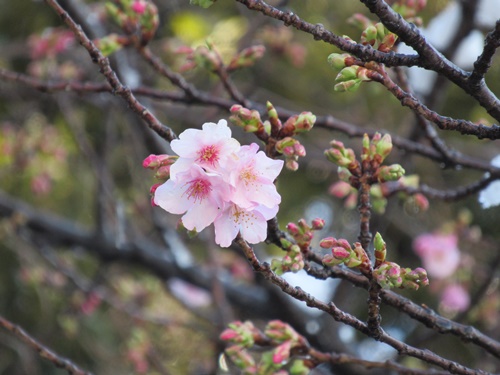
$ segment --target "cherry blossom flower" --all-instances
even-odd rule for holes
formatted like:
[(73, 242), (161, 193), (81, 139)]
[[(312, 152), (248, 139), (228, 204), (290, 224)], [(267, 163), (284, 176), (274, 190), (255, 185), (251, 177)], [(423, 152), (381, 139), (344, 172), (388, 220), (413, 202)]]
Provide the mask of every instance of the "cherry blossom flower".
[(234, 203), (241, 207), (249, 208), (257, 204), (261, 204), (267, 207), (273, 207), (279, 204), (281, 200), (280, 196), (277, 192), (273, 182), (282, 170), (283, 164), (283, 160), (274, 160), (267, 157), (264, 152), (260, 151), (257, 144), (253, 143), (250, 145), (241, 147), (235, 158), (229, 158), (226, 168), (229, 172), (229, 181), (234, 188), (234, 193), (231, 199)]
[(267, 235), (267, 221), (274, 217), (278, 210), (277, 204), (273, 208), (269, 208), (262, 205), (257, 206), (252, 209), (245, 209), (233, 203), (227, 203), (224, 209), (214, 221), (215, 233), (215, 239), (216, 243), (223, 247), (227, 247), (231, 245), (232, 240), (240, 233), (243, 238), (249, 243), (254, 244), (265, 241)]
[[(214, 222), (216, 243), (223, 247), (228, 247), (239, 233), (248, 242), (254, 244), (264, 241), (267, 236), (267, 221), (276, 215), (281, 199), (273, 182), (283, 168), (283, 161), (270, 159), (255, 143), (248, 146), (242, 146), (233, 138), (225, 120), (221, 120), (217, 123), (204, 123), (202, 130), (189, 129), (180, 134), (179, 139), (172, 141), (171, 148), (178, 154), (178, 158), (167, 155), (151, 155), (144, 160), (143, 166), (157, 171), (155, 177), (170, 178), (164, 183), (151, 189), (154, 204), (173, 214), (183, 214), (182, 221), (185, 228), (199, 232)], [(159, 176), (160, 170), (166, 167), (170, 170)]]
[(204, 123), (202, 130), (196, 129), (187, 129), (180, 134), (179, 139), (171, 141), (171, 147), (174, 152), (179, 155), (179, 159), (174, 163), (171, 169), (171, 178), (175, 178), (178, 173), (187, 170), (194, 164), (198, 165), (208, 172), (218, 172), (231, 154), (238, 151), (240, 147), (239, 141), (231, 137), (231, 131), (225, 120), (220, 120), (217, 124), (213, 123)]
[(470, 303), (470, 298), (469, 294), (465, 288), (461, 285), (457, 284), (449, 284), (444, 290), (441, 296), (441, 304), (444, 309), (449, 310), (456, 312), (460, 312), (465, 311), (469, 307)]
[(223, 206), (223, 201), (222, 196), (229, 194), (229, 187), (224, 182), (220, 176), (212, 173), (207, 173), (200, 167), (194, 165), (188, 170), (177, 174), (176, 179), (170, 179), (156, 189), (154, 193), (154, 203), (170, 213), (177, 214), (185, 214), (182, 218), (183, 225), (189, 230), (195, 230), (199, 232), (212, 223), (219, 213)]
[(455, 234), (448, 234), (450, 235), (435, 233), (437, 234), (424, 234), (417, 237), (412, 244), (415, 251), (422, 259), (424, 267), (429, 275), (437, 279), (443, 279), (452, 275), (457, 268), (460, 262), (460, 251), (457, 246), (458, 239)]

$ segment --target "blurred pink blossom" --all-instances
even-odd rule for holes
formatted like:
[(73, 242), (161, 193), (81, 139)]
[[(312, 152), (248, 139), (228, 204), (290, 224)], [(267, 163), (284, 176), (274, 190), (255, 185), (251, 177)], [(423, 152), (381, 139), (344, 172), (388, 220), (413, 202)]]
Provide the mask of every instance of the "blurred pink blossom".
[(450, 310), (457, 312), (461, 312), (466, 310), (470, 304), (470, 297), (468, 292), (462, 285), (456, 284), (449, 284), (444, 290), (441, 296), (441, 304), (445, 309)]
[(437, 234), (423, 234), (419, 236), (414, 240), (413, 245), (414, 250), (422, 259), (424, 267), (427, 271), (428, 275), (437, 279), (443, 279), (452, 275), (457, 268), (460, 262), (460, 251), (457, 246), (458, 239), (455, 234), (450, 234), (448, 235), (436, 233)]

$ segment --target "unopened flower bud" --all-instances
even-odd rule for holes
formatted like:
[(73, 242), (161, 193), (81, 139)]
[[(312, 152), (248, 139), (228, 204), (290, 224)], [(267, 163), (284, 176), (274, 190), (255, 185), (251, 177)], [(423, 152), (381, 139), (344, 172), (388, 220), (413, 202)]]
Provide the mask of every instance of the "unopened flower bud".
[(255, 367), (255, 361), (251, 354), (246, 350), (242, 347), (238, 345), (235, 345), (225, 349), (226, 354), (230, 357), (231, 361), (239, 368), (248, 371)]
[(379, 172), (378, 177), (379, 182), (396, 181), (398, 180), (404, 175), (405, 171), (400, 164), (394, 164), (390, 166), (382, 166), (379, 168)]
[(306, 156), (306, 152), (305, 147), (301, 144), (297, 142), (297, 143), (293, 145), (293, 154), (299, 157), (303, 157)]
[(337, 259), (344, 261), (348, 259), (350, 257), (351, 253), (351, 252), (342, 247), (333, 247), (332, 250), (332, 255)]
[(353, 60), (352, 56), (348, 54), (343, 54), (333, 53), (328, 56), (328, 62), (332, 68), (337, 69), (335, 70), (340, 70), (347, 66), (350, 66), (346, 62), (346, 60), (351, 59)]
[(333, 244), (337, 241), (332, 237), (327, 237), (323, 239), (322, 239), (319, 244), (320, 247), (323, 248), (328, 249), (326, 248), (331, 248), (335, 245)]
[(367, 44), (373, 46), (375, 45), (378, 34), (377, 26), (373, 25), (369, 25), (362, 33), (361, 38), (361, 42), (366, 45)]
[(315, 230), (320, 230), (324, 228), (325, 224), (325, 220), (320, 218), (317, 218), (312, 220), (312, 229)]
[(339, 181), (334, 183), (330, 186), (328, 190), (329, 194), (330, 194), (337, 198), (344, 198), (351, 193), (353, 189), (351, 185), (346, 182), (342, 181)]
[(292, 159), (287, 159), (285, 163), (285, 166), (288, 170), (293, 171), (297, 171), (299, 167), (299, 165), (297, 161)]
[(260, 131), (263, 127), (259, 112), (255, 110), (251, 110), (243, 107), (240, 105), (233, 105), (230, 110), (232, 116), (228, 119), (236, 125), (243, 128), (247, 132), (255, 132)]
[(357, 72), (360, 67), (358, 66), (351, 66), (342, 69), (335, 78), (336, 82), (343, 82), (350, 81), (356, 79), (357, 79)]
[(132, 11), (140, 15), (144, 14), (145, 11), (147, 6), (147, 2), (143, 0), (136, 0), (132, 3), (131, 7)]
[(287, 224), (286, 228), (289, 234), (293, 235), (292, 236), (296, 235), (300, 233), (300, 230), (296, 223), (291, 222)]
[(379, 232), (377, 232), (374, 238), (374, 243), (375, 253), (374, 251), (375, 259), (376, 261), (375, 266), (377, 266), (385, 261), (386, 255), (386, 244)]
[(421, 193), (417, 193), (412, 196), (413, 200), (413, 204), (414, 203), (416, 207), (422, 211), (427, 211), (429, 207), (429, 202), (427, 198), (422, 194)]
[(314, 115), (310, 112), (303, 112), (298, 115), (291, 117), (296, 119), (295, 120), (293, 125), (295, 129), (295, 133), (299, 133), (308, 131), (312, 129), (316, 120), (316, 116)]
[(334, 91), (339, 92), (353, 92), (357, 91), (357, 90), (361, 84), (361, 80), (357, 79), (354, 80), (344, 81), (336, 84), (334, 87)]
[(390, 134), (385, 134), (381, 139), (376, 142), (376, 154), (381, 156), (381, 162), (391, 153), (393, 145), (392, 144), (392, 140)]
[(288, 340), (284, 342), (278, 346), (273, 350), (273, 354), (272, 359), (274, 364), (280, 364), (286, 361), (290, 358), (290, 351), (292, 346), (292, 342)]
[(300, 336), (290, 325), (279, 320), (272, 320), (265, 326), (264, 334), (271, 339), (281, 343), (288, 340), (295, 342), (297, 342)]
[(165, 181), (170, 178), (170, 173), (171, 165), (166, 165), (158, 168), (154, 176), (156, 179)]
[(262, 45), (255, 45), (257, 46), (252, 46), (244, 49), (237, 54), (231, 61), (228, 65), (227, 69), (231, 71), (240, 68), (244, 67), (248, 67), (254, 65), (256, 61), (263, 57), (266, 48)]

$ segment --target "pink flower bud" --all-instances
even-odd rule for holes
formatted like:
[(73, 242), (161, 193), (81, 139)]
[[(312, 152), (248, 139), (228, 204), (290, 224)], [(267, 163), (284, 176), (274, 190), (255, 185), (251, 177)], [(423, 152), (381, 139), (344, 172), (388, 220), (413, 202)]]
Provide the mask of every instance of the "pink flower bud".
[(225, 330), (219, 336), (221, 340), (226, 341), (232, 341), (238, 337), (240, 335), (232, 329), (229, 329), (229, 328)]
[(299, 227), (294, 223), (293, 222), (289, 222), (286, 227), (289, 234), (293, 235), (292, 236), (296, 235), (300, 233)]
[(325, 224), (325, 220), (320, 218), (317, 218), (312, 220), (312, 229), (315, 230), (320, 230), (324, 228)]
[(299, 165), (297, 161), (295, 160), (287, 159), (285, 165), (286, 168), (291, 171), (297, 171), (299, 167)]
[(147, 6), (147, 2), (142, 0), (135, 0), (131, 7), (132, 10), (136, 13), (141, 15), (142, 14), (145, 12)]
[(332, 254), (335, 258), (343, 261), (349, 258), (351, 254), (351, 253), (342, 247), (335, 247), (333, 248), (332, 249)]
[(302, 157), (306, 156), (306, 152), (305, 147), (301, 144), (297, 142), (297, 143), (293, 145), (294, 154), (300, 157)]
[(278, 364), (280, 364), (284, 362), (290, 358), (290, 352), (292, 345), (291, 341), (285, 341), (280, 345), (275, 348), (273, 352), (273, 363)]
[(350, 194), (352, 190), (353, 189), (351, 185), (346, 182), (342, 181), (338, 181), (330, 186), (328, 192), (332, 195), (337, 198), (343, 198)]
[(329, 248), (333, 247), (334, 243), (335, 243), (335, 239), (332, 237), (326, 237), (320, 241), (319, 246), (322, 248)]
[(170, 172), (171, 166), (169, 165), (165, 165), (167, 166), (163, 166), (159, 167), (157, 171), (154, 176), (156, 179), (164, 181), (170, 178)]

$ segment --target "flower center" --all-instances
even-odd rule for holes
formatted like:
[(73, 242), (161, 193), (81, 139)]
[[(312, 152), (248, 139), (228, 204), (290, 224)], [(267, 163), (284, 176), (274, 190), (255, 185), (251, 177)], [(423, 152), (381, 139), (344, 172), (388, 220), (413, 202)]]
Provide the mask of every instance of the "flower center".
[(240, 179), (247, 185), (254, 183), (257, 179), (257, 175), (254, 172), (253, 168), (251, 168), (250, 167), (242, 170), (239, 176)]
[(219, 148), (214, 145), (204, 146), (201, 150), (198, 151), (198, 157), (197, 161), (203, 164), (208, 164), (212, 166), (214, 166), (219, 160)]
[(206, 180), (201, 179), (197, 179), (187, 183), (189, 186), (185, 192), (188, 196), (188, 200), (189, 199), (193, 198), (195, 202), (200, 201), (200, 202), (207, 197), (212, 190), (211, 184)]
[(234, 205), (231, 214), (233, 218), (233, 220), (237, 225), (244, 226), (248, 228), (249, 226), (253, 225), (252, 220), (252, 219), (254, 215), (252, 213), (242, 209)]

